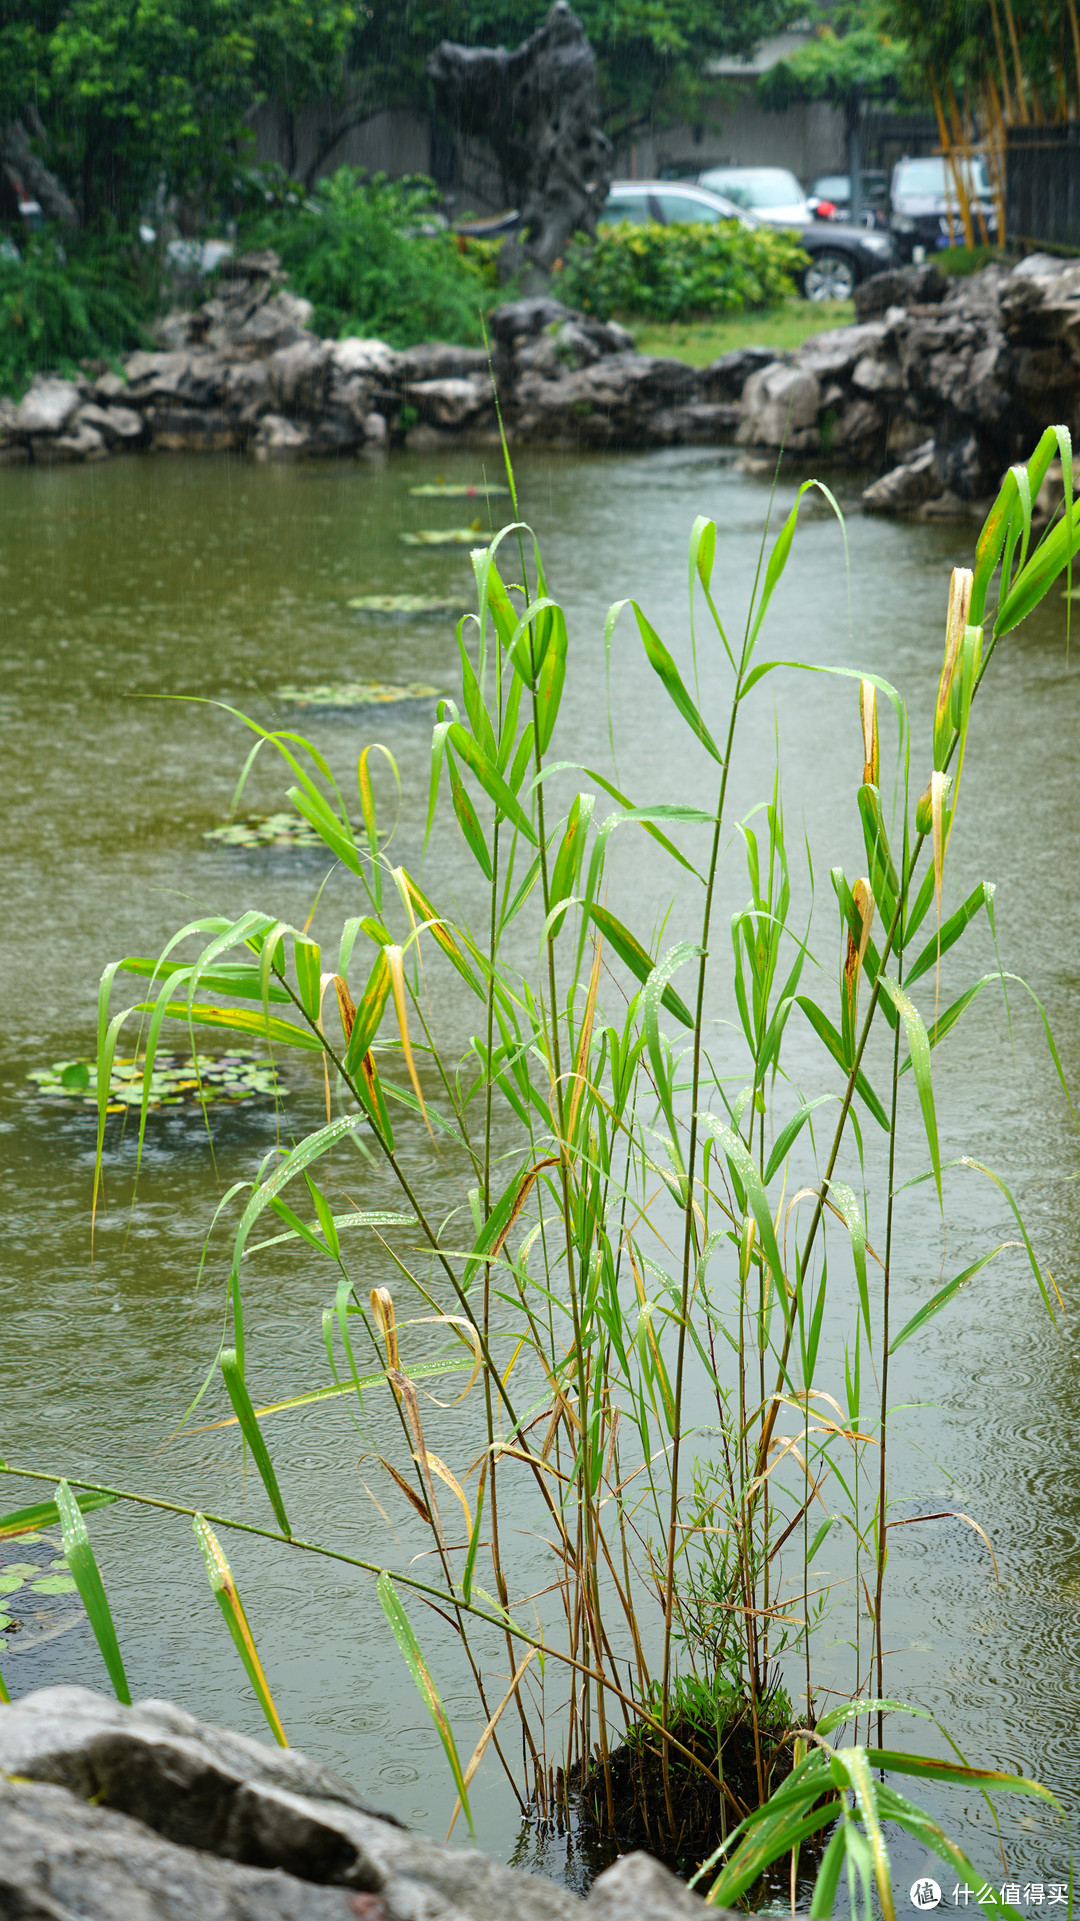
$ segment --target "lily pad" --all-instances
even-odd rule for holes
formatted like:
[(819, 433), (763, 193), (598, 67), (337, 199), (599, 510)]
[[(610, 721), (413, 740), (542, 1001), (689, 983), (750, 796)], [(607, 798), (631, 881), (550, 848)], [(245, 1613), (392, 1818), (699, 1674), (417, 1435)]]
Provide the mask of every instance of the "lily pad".
[(77, 1592), (77, 1584), (71, 1575), (47, 1575), (31, 1583), (31, 1592), (38, 1594), (60, 1594)]
[[(159, 1051), (155, 1054), (148, 1100), (149, 1109), (199, 1105), (233, 1105), (260, 1097), (281, 1097), (288, 1093), (272, 1060), (238, 1049), (227, 1054), (191, 1056)], [(96, 1105), (96, 1061), (76, 1062), (63, 1061), (30, 1072), (27, 1078), (36, 1083), (41, 1096), (62, 1098), (89, 1107)], [(119, 1114), (142, 1105), (145, 1056), (115, 1059), (110, 1082), (107, 1114)], [(76, 1064), (87, 1068), (86, 1081), (77, 1086), (64, 1080), (65, 1072)], [(0, 1565), (0, 1583), (6, 1571)]]
[(433, 685), (421, 681), (397, 685), (369, 679), (346, 682), (322, 684), (306, 687), (287, 685), (277, 689), (275, 698), (299, 707), (326, 707), (338, 709), (350, 709), (438, 698), (441, 690)]
[(269, 815), (254, 815), (222, 824), (203, 833), (203, 839), (225, 846), (248, 849), (267, 848), (325, 847), (325, 843), (312, 825), (297, 814), (282, 812)]
[(430, 529), (401, 533), (400, 538), (406, 544), (420, 546), (453, 546), (460, 545), (472, 547), (489, 544), (493, 537), (492, 533), (484, 531), (478, 521), (474, 526), (462, 528)]
[(410, 487), (409, 492), (412, 497), (441, 497), (464, 498), (500, 496), (508, 496), (510, 491), (508, 487), (483, 483), (479, 485), (456, 483), (434, 482)]
[(370, 594), (350, 598), (347, 603), (350, 609), (371, 614), (402, 617), (456, 615), (467, 610), (460, 602), (442, 597), (419, 594), (400, 593), (396, 594)]

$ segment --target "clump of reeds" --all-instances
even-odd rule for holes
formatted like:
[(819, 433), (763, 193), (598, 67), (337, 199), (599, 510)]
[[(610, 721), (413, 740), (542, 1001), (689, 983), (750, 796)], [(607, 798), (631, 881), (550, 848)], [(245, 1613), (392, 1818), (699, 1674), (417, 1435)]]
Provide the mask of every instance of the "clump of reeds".
[[(430, 755), (428, 828), (449, 809), (476, 868), (486, 907), (471, 925), (383, 843), (380, 788), (401, 778), (385, 750), (365, 746), (356, 770), (362, 829), (319, 752), (294, 734), (263, 734), (290, 769), (292, 806), (355, 880), (355, 911), (331, 947), (267, 909), (188, 923), (160, 958), (129, 957), (105, 971), (97, 1083), (105, 1091), (122, 1027), (137, 1014), (148, 1064), (166, 1020), (222, 1028), (322, 1063), (326, 1124), (266, 1164), (242, 1197), (224, 1289), (230, 1324), (218, 1361), (236, 1425), (266, 1488), (275, 1540), (294, 1541), (287, 1470), (274, 1468), (246, 1358), (243, 1275), (267, 1224), (327, 1264), (331, 1298), (322, 1329), (337, 1385), (298, 1384), (293, 1406), (330, 1391), (349, 1403), (386, 1499), (405, 1515), (406, 1554), (395, 1572), (308, 1537), (293, 1544), (368, 1571), (443, 1744), (467, 1820), (472, 1774), (493, 1748), (523, 1805), (548, 1818), (574, 1794), (597, 1830), (682, 1858), (729, 1849), (713, 1897), (734, 1900), (778, 1857), (830, 1826), (818, 1887), (835, 1889), (845, 1859), (890, 1902), (880, 1820), (892, 1816), (940, 1844), (874, 1768), (1036, 1791), (1030, 1784), (883, 1749), (888, 1483), (889, 1359), (1001, 1251), (985, 1247), (897, 1327), (894, 1195), (904, 1073), (912, 1074), (933, 1206), (946, 1205), (931, 1061), (986, 981), (938, 1009), (938, 963), (993, 901), (981, 880), (945, 912), (947, 858), (973, 709), (998, 644), (1040, 601), (1078, 547), (1067, 434), (1058, 428), (1007, 478), (978, 543), (974, 569), (951, 580), (944, 665), (929, 737), (912, 731), (900, 696), (880, 679), (838, 674), (866, 872), (831, 871), (838, 915), (835, 954), (819, 961), (829, 991), (807, 992), (808, 930), (791, 922), (792, 872), (778, 774), (746, 821), (728, 820), (728, 775), (743, 708), (770, 674), (803, 670), (760, 653), (765, 620), (791, 550), (805, 486), (767, 554), (740, 633), (729, 631), (714, 595), (715, 524), (699, 518), (690, 537), (690, 596), (728, 670), (725, 705), (706, 715), (696, 695), (698, 632), (682, 669), (636, 600), (612, 608), (604, 644), (627, 623), (675, 712), (708, 804), (640, 804), (602, 771), (572, 780), (557, 743), (570, 640), (532, 531), (515, 521), (474, 554), (478, 612), (458, 625), (461, 700), (441, 702)], [(607, 856), (614, 833), (646, 836), (671, 864), (684, 924), (662, 953), (609, 894)], [(478, 1691), (479, 1729), (466, 1763), (404, 1599), (449, 1620)], [(851, 1616), (853, 1708), (814, 1723), (814, 1634), (826, 1610)], [(276, 1733), (282, 1731), (224, 1555), (194, 1505), (171, 1504), (195, 1516), (216, 1593)], [(390, 1173), (401, 1197), (397, 1216), (344, 1208), (341, 1153), (354, 1146)], [(783, 1069), (791, 1022), (807, 1023), (822, 1045), (820, 1088), (796, 1097)], [(1067, 475), (1065, 513), (1029, 554), (1030, 504), (1056, 451)], [(461, 1184), (462, 1211), (445, 1224), (425, 1194), (426, 1128)], [(838, 1513), (850, 1525), (851, 1578), (819, 1592), (813, 1560)], [(738, 1016), (736, 1037), (717, 1051), (706, 1024), (713, 979), (728, 955)], [(887, 1173), (869, 1209), (841, 1172), (863, 1158), (863, 1129), (884, 1134)], [(474, 1013), (468, 1048), (448, 1056), (437, 1031), (442, 976)], [(392, 1255), (394, 1283), (364, 1291), (353, 1277), (357, 1237), (378, 1233)], [(467, 1446), (454, 1414), (466, 1394), (483, 1397), (484, 1445)], [(858, 1728), (877, 1720), (877, 1747), (828, 1748), (829, 1727)], [(1048, 1313), (1057, 1294), (1018, 1218), (1019, 1240)], [(686, 1411), (704, 1384), (716, 1410), (710, 1433), (692, 1434)], [(547, 1558), (540, 1589), (516, 1529), (523, 1513)], [(135, 1007), (111, 1014), (117, 975), (145, 981)], [(92, 1622), (105, 1635), (108, 1607), (95, 1590)], [(733, 837), (744, 868), (720, 858)]]

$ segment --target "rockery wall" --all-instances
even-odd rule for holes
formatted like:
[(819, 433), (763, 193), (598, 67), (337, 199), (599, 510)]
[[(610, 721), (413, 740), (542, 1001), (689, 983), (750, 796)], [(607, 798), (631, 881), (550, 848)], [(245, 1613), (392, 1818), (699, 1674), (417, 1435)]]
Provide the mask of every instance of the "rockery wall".
[(1045, 424), (1059, 421), (1080, 430), (1080, 265), (1041, 255), (949, 282), (931, 264), (873, 277), (856, 290), (857, 324), (817, 334), (792, 354), (754, 347), (727, 354), (704, 368), (636, 352), (625, 328), (576, 314), (546, 296), (507, 304), (491, 315), (491, 352), (435, 342), (400, 352), (372, 339), (323, 340), (311, 330), (312, 307), (289, 291), (273, 253), (229, 260), (214, 295), (194, 311), (175, 311), (158, 324), (159, 350), (131, 353), (120, 370), (87, 371), (74, 380), (40, 375), (19, 404), (0, 400), (0, 464), (98, 460), (125, 449), (189, 452), (236, 450), (262, 460), (367, 453), (394, 443), (431, 451), (454, 444), (498, 446), (495, 392), (510, 445), (541, 444), (577, 450), (736, 443), (748, 465), (784, 458), (816, 469), (833, 462), (878, 471), (863, 500), (871, 512), (977, 514), (995, 492), (1007, 465), (1028, 452)]

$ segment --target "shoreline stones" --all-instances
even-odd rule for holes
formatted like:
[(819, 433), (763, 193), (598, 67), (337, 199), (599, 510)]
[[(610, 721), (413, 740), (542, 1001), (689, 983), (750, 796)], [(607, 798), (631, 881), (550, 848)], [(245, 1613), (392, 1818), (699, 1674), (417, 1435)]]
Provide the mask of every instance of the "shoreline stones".
[[(701, 367), (636, 352), (627, 329), (570, 311), (548, 295), (508, 303), (491, 314), (492, 352), (434, 342), (398, 352), (377, 339), (322, 340), (311, 331), (312, 307), (289, 291), (275, 255), (263, 252), (228, 260), (213, 295), (195, 310), (170, 312), (158, 325), (159, 350), (129, 354), (122, 371), (38, 376), (19, 404), (0, 399), (0, 465), (102, 460), (126, 449), (192, 453), (234, 451), (265, 462), (334, 456), (382, 456), (389, 444), (420, 452), (465, 447), (499, 451), (492, 371), (508, 442), (576, 450), (736, 444), (750, 472), (785, 456), (879, 470), (863, 497), (868, 512), (946, 516), (980, 514), (1010, 463), (1027, 454), (1049, 420), (1080, 430), (1080, 263), (1039, 255), (949, 281), (931, 263), (874, 276), (855, 289), (856, 324), (816, 334), (793, 353), (747, 347)], [(465, 496), (471, 490), (442, 481), (413, 491)], [(430, 536), (411, 534), (407, 544), (432, 544)]]
[(555, 1882), (498, 1865), (473, 1849), (431, 1842), (369, 1806), (345, 1781), (293, 1749), (280, 1749), (202, 1722), (167, 1701), (145, 1700), (127, 1708), (82, 1686), (41, 1688), (0, 1711), (0, 1913), (60, 1921), (350, 1921), (608, 1921), (693, 1921), (707, 1912), (718, 1921), (735, 1921), (723, 1909), (709, 1908), (661, 1865), (643, 1853), (626, 1855), (597, 1879), (585, 1901)]

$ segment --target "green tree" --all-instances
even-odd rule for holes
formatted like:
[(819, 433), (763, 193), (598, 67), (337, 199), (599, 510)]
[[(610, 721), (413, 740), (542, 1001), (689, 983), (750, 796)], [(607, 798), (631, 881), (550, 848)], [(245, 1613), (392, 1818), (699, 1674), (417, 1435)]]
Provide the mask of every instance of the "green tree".
[(781, 112), (798, 100), (824, 99), (843, 111), (848, 169), (852, 183), (851, 217), (858, 219), (861, 209), (860, 173), (861, 169), (860, 118), (863, 101), (895, 94), (912, 65), (906, 40), (882, 30), (880, 26), (857, 21), (843, 34), (825, 25), (814, 38), (760, 77), (757, 94), (764, 105)]
[(173, 193), (204, 200), (216, 193), (243, 148), (246, 117), (257, 100), (272, 95), (289, 103), (339, 85), (355, 16), (350, 0), (0, 0), (0, 163), (45, 195), (46, 212), (63, 219), (62, 196), (89, 228), (126, 221), (151, 202), (162, 180)]

